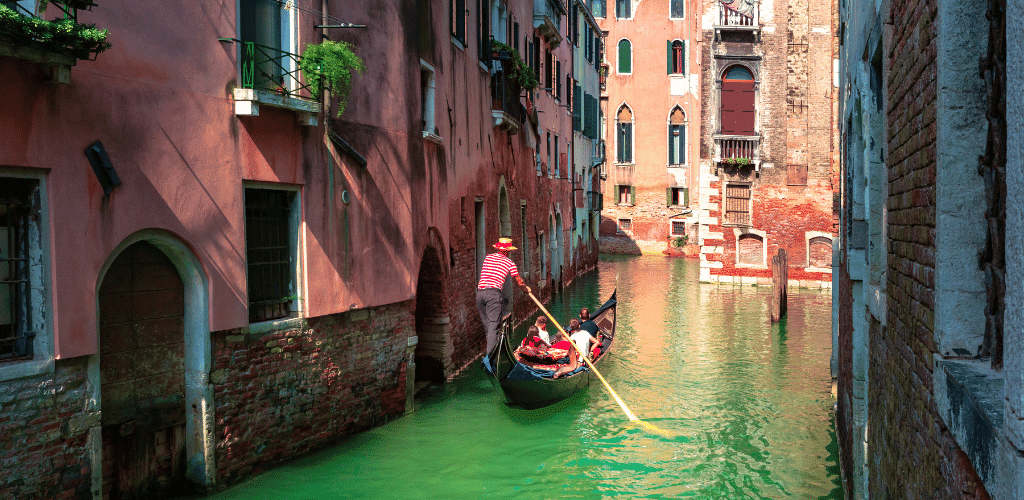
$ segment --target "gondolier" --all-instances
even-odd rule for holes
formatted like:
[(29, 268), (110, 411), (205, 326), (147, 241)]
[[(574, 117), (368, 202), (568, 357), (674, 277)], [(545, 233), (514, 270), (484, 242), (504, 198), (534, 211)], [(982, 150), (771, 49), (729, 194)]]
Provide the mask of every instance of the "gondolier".
[(486, 346), (484, 362), (486, 368), (492, 370), (491, 364), (487, 357), (493, 350), (497, 342), (497, 330), (501, 315), (503, 299), (502, 290), (507, 276), (512, 276), (518, 285), (529, 293), (531, 289), (520, 276), (516, 264), (507, 256), (508, 252), (518, 249), (512, 243), (512, 239), (503, 237), (493, 246), (498, 252), (488, 254), (484, 259), (476, 292), (477, 307), (486, 333)]

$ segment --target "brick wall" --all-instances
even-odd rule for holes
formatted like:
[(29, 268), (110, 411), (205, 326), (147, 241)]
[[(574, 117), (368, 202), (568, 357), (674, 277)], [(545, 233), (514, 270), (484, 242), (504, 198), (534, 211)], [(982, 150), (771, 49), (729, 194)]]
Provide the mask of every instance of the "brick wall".
[(25, 500), (48, 499), (91, 498), (91, 481), (92, 467), (88, 442), (89, 428), (100, 424), (99, 412), (87, 410), (92, 391), (87, 376), (87, 357), (57, 360), (54, 373), (0, 382), (0, 498)]
[(870, 328), (869, 394), (873, 395), (868, 409), (870, 478), (868, 487), (871, 498), (988, 498), (974, 469), (940, 418), (933, 397), (933, 356), (937, 351), (934, 320), (935, 304), (934, 290), (936, 199), (936, 50), (935, 22), (937, 11), (936, 3), (918, 0), (891, 5), (892, 38), (885, 62), (888, 70), (887, 137), (889, 249), (887, 327), (873, 321)]
[(851, 498), (851, 489), (850, 480), (854, 477), (852, 452), (856, 439), (862, 439), (852, 433), (855, 420), (853, 413), (853, 362), (852, 358), (853, 346), (853, 320), (852, 316), (854, 303), (850, 278), (844, 251), (843, 262), (839, 264), (837, 274), (834, 278), (834, 301), (833, 308), (838, 311), (837, 323), (838, 343), (838, 352), (834, 354), (837, 358), (838, 378), (836, 382), (837, 405), (835, 417), (836, 421), (835, 425), (839, 450), (841, 476), (847, 480), (843, 481), (845, 498)]
[(229, 484), (245, 478), (272, 464), (330, 444), (341, 438), (402, 415), (405, 409), (406, 391), (407, 338), (414, 335), (413, 303), (409, 301), (375, 308), (309, 319), (303, 327), (259, 334), (233, 330), (213, 333), (213, 367), (211, 381), (214, 387), (217, 478), (220, 484)]

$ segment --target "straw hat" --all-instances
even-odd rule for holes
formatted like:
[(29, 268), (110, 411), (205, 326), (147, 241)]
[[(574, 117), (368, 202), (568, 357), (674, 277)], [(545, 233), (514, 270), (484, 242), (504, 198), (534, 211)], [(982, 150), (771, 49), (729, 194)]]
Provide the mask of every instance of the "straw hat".
[(498, 239), (498, 242), (492, 246), (500, 251), (505, 251), (516, 250), (518, 247), (513, 246), (511, 238), (503, 237)]

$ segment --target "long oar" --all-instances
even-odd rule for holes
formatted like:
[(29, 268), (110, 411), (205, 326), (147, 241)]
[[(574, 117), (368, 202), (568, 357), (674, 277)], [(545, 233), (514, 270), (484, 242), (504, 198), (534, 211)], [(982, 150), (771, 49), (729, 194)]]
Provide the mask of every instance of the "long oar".
[[(570, 338), (569, 343), (579, 354), (591, 371), (596, 375), (616, 401), (627, 416), (631, 422), (638, 422), (645, 427), (655, 430), (662, 431), (653, 425), (639, 419), (626, 405), (587, 357)], [(553, 323), (560, 333), (562, 333), (565, 337), (569, 337), (558, 322), (535, 296), (531, 292), (527, 292), (530, 297)]]

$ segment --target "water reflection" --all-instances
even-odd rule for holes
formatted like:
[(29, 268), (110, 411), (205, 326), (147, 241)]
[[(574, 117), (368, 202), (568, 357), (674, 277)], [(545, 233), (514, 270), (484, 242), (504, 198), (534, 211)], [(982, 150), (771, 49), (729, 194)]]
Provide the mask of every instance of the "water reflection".
[(613, 398), (599, 385), (551, 407), (531, 412), (503, 405), (494, 386), (476, 369), (418, 399), (414, 414), (355, 437), (334, 448), (293, 462), (215, 496), (219, 498), (408, 498), (551, 497), (600, 498), (623, 495), (633, 498), (841, 498), (835, 449), (829, 369), (831, 322), (829, 294), (810, 291), (792, 291), (787, 318), (781, 324), (769, 325), (769, 288), (699, 285), (697, 261), (648, 257), (603, 256), (599, 271), (582, 277), (552, 301), (549, 308), (560, 322), (576, 316), (581, 306), (596, 307), (616, 288), (619, 297), (617, 343), (601, 372), (635, 414), (669, 432), (665, 435), (650, 433), (629, 422)]

